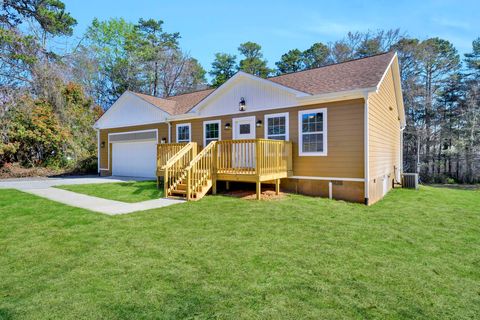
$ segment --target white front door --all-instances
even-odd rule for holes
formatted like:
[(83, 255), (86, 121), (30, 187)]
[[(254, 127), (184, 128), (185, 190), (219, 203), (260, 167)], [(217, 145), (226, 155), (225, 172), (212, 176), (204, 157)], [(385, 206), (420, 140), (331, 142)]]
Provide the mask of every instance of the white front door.
[(236, 118), (233, 119), (233, 139), (237, 140), (240, 139), (254, 139), (256, 138), (255, 129), (255, 118), (253, 115), (252, 117), (248, 117)]
[[(233, 168), (255, 168), (255, 143), (250, 142), (243, 144), (234, 144), (232, 159), (233, 159)], [(233, 140), (248, 139), (256, 139), (255, 124), (255, 120), (257, 119), (253, 116), (249, 117), (235, 118), (233, 120)]]

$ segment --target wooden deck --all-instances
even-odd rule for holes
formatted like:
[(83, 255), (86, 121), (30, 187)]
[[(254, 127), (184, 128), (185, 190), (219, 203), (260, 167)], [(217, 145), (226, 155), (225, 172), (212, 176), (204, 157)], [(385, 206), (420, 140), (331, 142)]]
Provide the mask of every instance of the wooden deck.
[[(275, 183), (278, 194), (280, 183), (280, 179), (288, 177), (292, 172), (292, 142), (285, 141), (261, 139), (248, 139), (246, 140), (224, 140), (216, 142), (212, 142), (197, 155), (196, 150), (196, 144), (191, 143), (182, 145), (171, 146), (165, 145), (165, 150), (175, 150), (180, 148), (178, 152), (167, 161), (159, 171), (159, 176), (164, 175), (165, 187), (165, 192), (167, 196), (179, 195), (184, 196), (189, 200), (200, 199), (211, 187), (216, 194), (216, 181), (249, 182), (256, 183), (257, 199), (260, 199), (261, 182)], [(164, 154), (159, 150), (159, 155)]]

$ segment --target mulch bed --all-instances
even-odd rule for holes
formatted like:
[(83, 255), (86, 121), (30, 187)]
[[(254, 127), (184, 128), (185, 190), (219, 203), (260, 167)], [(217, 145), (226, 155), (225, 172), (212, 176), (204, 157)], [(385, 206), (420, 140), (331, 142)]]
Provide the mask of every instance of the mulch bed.
[[(222, 195), (234, 197), (249, 200), (256, 200), (256, 195), (255, 191), (249, 190), (233, 190), (229, 191), (225, 191), (221, 192)], [(265, 190), (261, 192), (261, 200), (277, 200), (285, 198), (287, 194), (282, 192), (281, 192), (277, 195), (276, 195), (274, 190)]]

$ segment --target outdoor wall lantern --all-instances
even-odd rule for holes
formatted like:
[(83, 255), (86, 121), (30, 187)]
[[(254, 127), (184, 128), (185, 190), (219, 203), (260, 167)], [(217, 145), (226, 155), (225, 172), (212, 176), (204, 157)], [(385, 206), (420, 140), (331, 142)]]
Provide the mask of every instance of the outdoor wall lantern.
[(240, 98), (239, 107), (239, 111), (245, 111), (246, 109), (246, 102), (244, 98), (242, 97)]
[(105, 141), (102, 141), (101, 144), (101, 148), (104, 148), (105, 146)]
[(161, 140), (161, 144), (165, 144), (167, 140), (164, 136)]
[(224, 130), (228, 130), (231, 129), (231, 124), (230, 123), (226, 123), (224, 128), (226, 129)]
[(256, 127), (262, 127), (262, 120), (258, 120), (256, 123)]

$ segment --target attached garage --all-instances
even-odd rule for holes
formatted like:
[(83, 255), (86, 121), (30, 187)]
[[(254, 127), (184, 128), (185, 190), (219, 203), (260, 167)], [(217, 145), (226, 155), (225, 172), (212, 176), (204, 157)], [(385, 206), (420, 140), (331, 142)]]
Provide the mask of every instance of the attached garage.
[(143, 131), (124, 133), (113, 133), (109, 135), (109, 141), (112, 145), (112, 174), (116, 176), (144, 177), (149, 178), (156, 178), (156, 159), (157, 131), (151, 131)]

